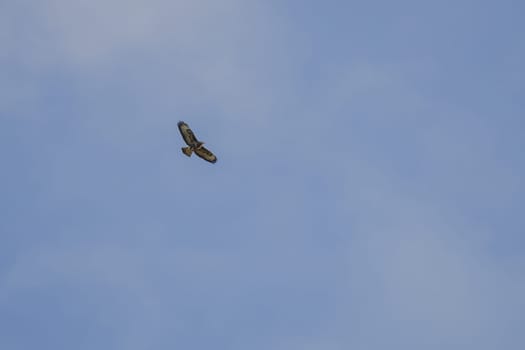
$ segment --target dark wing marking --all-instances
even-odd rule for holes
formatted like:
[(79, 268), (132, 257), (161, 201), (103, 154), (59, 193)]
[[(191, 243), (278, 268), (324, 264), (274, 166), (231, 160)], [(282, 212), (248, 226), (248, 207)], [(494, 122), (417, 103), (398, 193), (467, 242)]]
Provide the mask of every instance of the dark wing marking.
[(191, 146), (196, 144), (198, 141), (195, 136), (194, 134), (187, 124), (181, 121), (177, 123), (177, 125), (182, 136), (187, 145)]
[(194, 150), (195, 154), (201, 158), (211, 163), (215, 163), (217, 161), (217, 157), (210, 151), (204, 147), (200, 147), (200, 148)]

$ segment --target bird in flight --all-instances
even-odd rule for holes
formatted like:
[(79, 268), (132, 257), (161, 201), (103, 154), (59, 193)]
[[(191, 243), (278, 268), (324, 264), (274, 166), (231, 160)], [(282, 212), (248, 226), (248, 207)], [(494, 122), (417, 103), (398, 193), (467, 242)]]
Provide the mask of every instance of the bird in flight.
[(193, 132), (185, 122), (179, 121), (177, 125), (182, 136), (185, 142), (189, 146), (180, 148), (186, 156), (190, 157), (193, 152), (199, 157), (211, 163), (215, 163), (217, 161), (217, 157), (210, 151), (203, 146), (205, 142), (198, 141)]

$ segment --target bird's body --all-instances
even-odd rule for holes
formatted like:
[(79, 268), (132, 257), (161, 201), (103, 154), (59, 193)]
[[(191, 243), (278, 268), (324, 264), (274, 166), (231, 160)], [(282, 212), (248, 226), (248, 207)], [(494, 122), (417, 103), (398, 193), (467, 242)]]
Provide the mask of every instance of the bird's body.
[(185, 142), (189, 146), (181, 148), (182, 151), (186, 156), (191, 157), (192, 153), (194, 153), (201, 158), (211, 163), (215, 163), (217, 161), (217, 157), (210, 151), (203, 146), (205, 142), (198, 141), (193, 132), (185, 122), (181, 121), (178, 124), (179, 130)]

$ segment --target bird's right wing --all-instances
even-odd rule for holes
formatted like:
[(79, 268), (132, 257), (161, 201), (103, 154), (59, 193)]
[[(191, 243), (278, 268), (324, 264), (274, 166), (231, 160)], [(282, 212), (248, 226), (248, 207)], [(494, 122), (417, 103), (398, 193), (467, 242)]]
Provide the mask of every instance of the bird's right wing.
[(177, 125), (180, 132), (183, 138), (187, 145), (191, 146), (197, 143), (198, 141), (195, 136), (191, 129), (189, 127), (185, 122), (180, 121)]

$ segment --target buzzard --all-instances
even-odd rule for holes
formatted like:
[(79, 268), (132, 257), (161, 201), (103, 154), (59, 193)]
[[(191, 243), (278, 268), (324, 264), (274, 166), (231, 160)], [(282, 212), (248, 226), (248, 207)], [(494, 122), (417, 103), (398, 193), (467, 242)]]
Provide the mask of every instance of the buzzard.
[(204, 142), (198, 141), (193, 132), (185, 122), (181, 121), (177, 124), (182, 137), (188, 146), (181, 148), (182, 152), (187, 156), (190, 157), (193, 152), (199, 157), (211, 163), (215, 163), (217, 161), (217, 157), (210, 151), (203, 146)]

